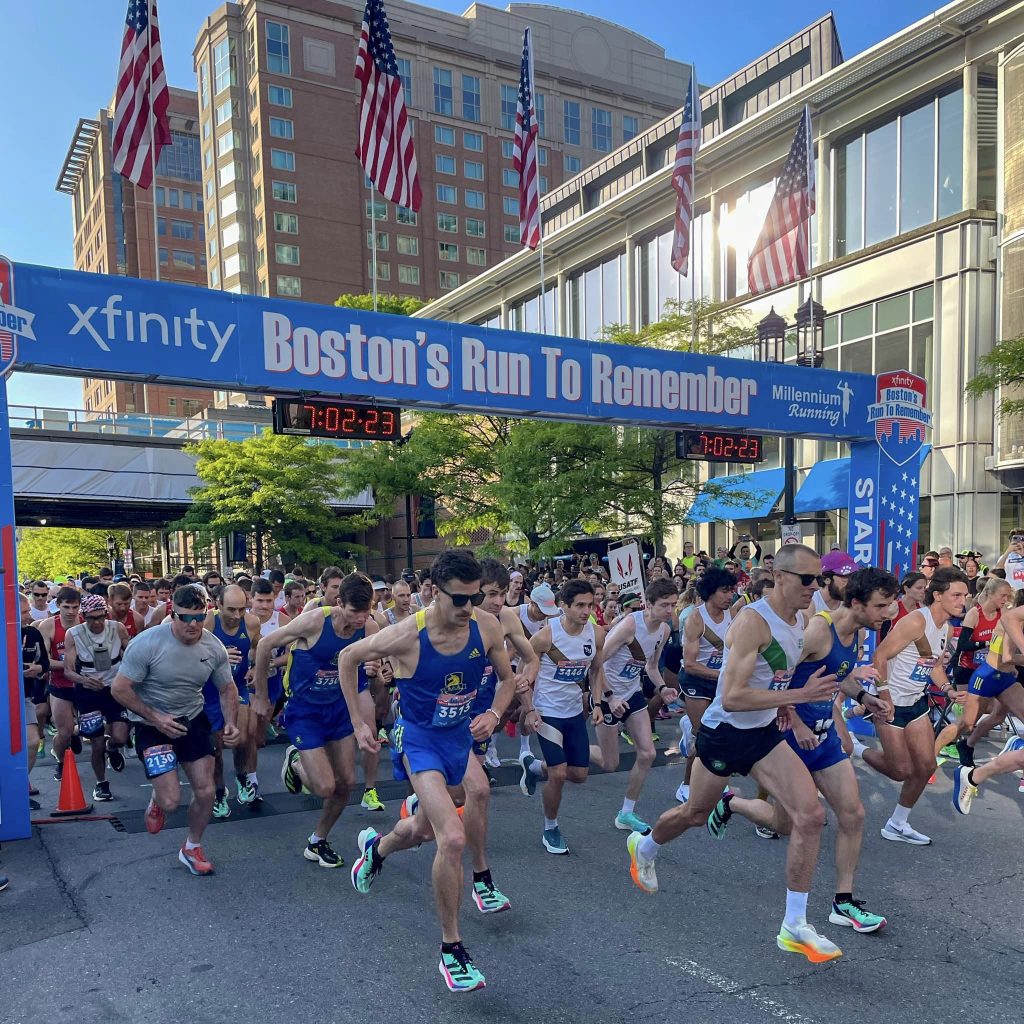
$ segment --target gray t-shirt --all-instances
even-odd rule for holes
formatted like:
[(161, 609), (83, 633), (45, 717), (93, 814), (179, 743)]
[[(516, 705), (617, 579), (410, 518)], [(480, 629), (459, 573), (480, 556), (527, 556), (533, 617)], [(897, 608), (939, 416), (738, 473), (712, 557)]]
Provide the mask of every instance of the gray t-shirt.
[[(226, 650), (221, 641), (205, 630), (197, 643), (190, 645), (182, 643), (173, 635), (171, 620), (140, 633), (127, 644), (119, 670), (121, 675), (133, 681), (135, 691), (139, 698), (158, 711), (177, 717), (195, 718), (204, 707), (203, 687), (210, 678), (221, 689), (234, 684)], [(129, 710), (129, 718), (133, 721), (144, 721), (140, 716)]]

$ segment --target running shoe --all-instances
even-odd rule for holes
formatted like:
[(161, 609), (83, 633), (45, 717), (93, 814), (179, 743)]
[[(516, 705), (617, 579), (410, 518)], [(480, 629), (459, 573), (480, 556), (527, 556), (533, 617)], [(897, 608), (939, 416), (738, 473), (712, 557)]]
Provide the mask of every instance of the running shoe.
[(955, 745), (961, 765), (970, 767), (974, 767), (974, 748), (969, 745), (964, 738), (957, 741)]
[(831, 924), (853, 927), (856, 932), (871, 933), (879, 930), (886, 926), (887, 922), (886, 918), (865, 910), (863, 901), (854, 899), (840, 903), (833, 901), (829, 920)]
[(941, 756), (950, 759), (959, 758), (959, 752), (956, 743), (951, 743), (945, 745), (940, 751)]
[(218, 792), (215, 797), (212, 814), (213, 818), (218, 819), (225, 819), (230, 817), (231, 811), (226, 789)]
[(620, 812), (614, 820), (614, 825), (616, 829), (620, 830), (645, 834), (651, 831), (651, 827), (633, 812), (625, 813)]
[(777, 832), (769, 827), (760, 825), (755, 825), (755, 835), (759, 838), (769, 840), (778, 840), (780, 836)]
[(389, 745), (389, 738), (387, 728), (381, 727), (378, 732), (378, 741), (383, 748)]
[(472, 897), (479, 911), (485, 914), (502, 912), (510, 909), (511, 905), (509, 900), (495, 887), (485, 881), (475, 881), (473, 885)]
[(10, 879), (6, 876), (0, 875), (0, 891), (5, 890), (9, 885)]
[(59, 783), (62, 781), (62, 777), (63, 767), (62, 763), (58, 762), (54, 769), (53, 775), (54, 781)]
[(656, 714), (656, 720), (670, 720), (672, 716), (671, 712), (663, 706), (658, 711)]
[(624, 739), (627, 744), (634, 747), (634, 742), (632, 738), (629, 733), (623, 730), (620, 734), (622, 739)]
[(530, 770), (531, 765), (537, 760), (532, 754), (527, 753), (520, 756), (519, 761), (522, 768), (522, 772), (519, 784), (519, 788), (524, 795), (528, 797), (532, 797), (536, 790), (539, 777)]
[(144, 816), (144, 821), (147, 831), (151, 834), (156, 834), (160, 832), (166, 823), (166, 816), (163, 810), (151, 799), (146, 809)]
[(937, 777), (934, 772), (929, 778), (927, 782), (930, 785), (935, 784)]
[(656, 731), (652, 731), (652, 740), (656, 745), (660, 740), (660, 735)]
[(796, 929), (790, 929), (784, 923), (776, 940), (779, 949), (804, 955), (811, 963), (822, 963), (837, 959), (842, 955), (842, 951), (825, 937), (816, 932), (814, 928), (805, 922)]
[(272, 723), (268, 722), (265, 727), (265, 743), (273, 743), (278, 737), (278, 731)]
[(36, 747), (37, 757), (43, 757), (45, 754), (45, 739), (42, 737)]
[(37, 800), (33, 799), (29, 799), (29, 804), (30, 810), (37, 811), (41, 809), (41, 804)]
[(254, 780), (250, 783), (253, 793), (252, 810), (257, 811), (262, 810), (263, 797), (262, 796), (258, 780)]
[(200, 845), (189, 850), (183, 845), (179, 851), (178, 860), (187, 867), (193, 875), (207, 876), (214, 874), (214, 866), (206, 857)]
[(110, 748), (107, 752), (107, 762), (112, 770), (119, 773), (123, 771), (125, 767), (125, 759), (123, 754), (119, 748)]
[(237, 789), (237, 802), (242, 806), (246, 806), (253, 803), (256, 797), (255, 789), (251, 783), (246, 779), (236, 779)]
[(52, 721), (47, 723), (45, 727), (45, 731), (47, 736), (52, 737), (56, 735), (57, 730), (55, 726)]
[(931, 844), (931, 838), (916, 831), (907, 824), (901, 826), (897, 825), (890, 818), (880, 831), (881, 837), (890, 841), (907, 843), (911, 845), (921, 846)]
[(375, 788), (367, 788), (364, 792), (361, 802), (362, 809), (373, 811), (383, 811), (386, 807), (379, 798)]
[(635, 885), (647, 893), (654, 893), (658, 891), (658, 884), (654, 860), (642, 857), (639, 851), (639, 845), (644, 836), (638, 832), (632, 832), (626, 841), (630, 859), (630, 875)]
[(81, 737), (78, 733), (73, 733), (69, 741), (68, 746), (76, 756), (77, 755), (81, 754), (83, 749)]
[(542, 843), (547, 852), (558, 855), (565, 855), (569, 853), (568, 847), (563, 838), (558, 827), (551, 829), (544, 829), (542, 833)]
[(1000, 752), (1002, 754), (1013, 752), (1024, 749), (1024, 738), (1013, 735), (1008, 738)]
[(309, 842), (303, 852), (304, 859), (318, 863), (322, 868), (338, 868), (344, 865), (343, 858), (335, 852), (325, 838), (315, 843)]
[(400, 811), (400, 818), (405, 819), (410, 817), (415, 814), (419, 801), (417, 794), (413, 793), (406, 797), (402, 804)]
[(978, 795), (978, 787), (971, 783), (970, 776), (973, 769), (962, 765), (956, 768), (954, 775), (954, 781), (952, 793), (952, 801), (954, 809), (963, 816), (969, 814), (974, 797)]
[(113, 798), (110, 789), (108, 781), (100, 781), (95, 784), (92, 795), (95, 802), (110, 802)]
[(469, 992), (486, 987), (485, 977), (474, 964), (462, 943), (456, 943), (451, 951), (442, 950), (439, 965), (439, 970), (444, 979), (449, 990), (453, 992)]
[(484, 764), (488, 767), (496, 769), (501, 767), (501, 760), (496, 749), (496, 745), (492, 742), (488, 747), (484, 759)]
[(684, 782), (679, 785), (676, 792), (676, 800), (682, 803), (689, 801), (689, 792), (690, 788), (689, 785)]
[(357, 841), (360, 852), (360, 856), (351, 869), (351, 881), (357, 892), (368, 894), (371, 887), (382, 867), (383, 861), (376, 851), (381, 835), (371, 828), (366, 828), (359, 833)]
[(706, 824), (708, 831), (713, 838), (720, 840), (724, 838), (725, 831), (732, 814), (730, 804), (734, 793), (727, 789), (709, 816)]
[(303, 788), (301, 778), (298, 773), (299, 751), (294, 745), (289, 745), (286, 750), (281, 770), (281, 777), (282, 783), (288, 792), (294, 794), (300, 793)]

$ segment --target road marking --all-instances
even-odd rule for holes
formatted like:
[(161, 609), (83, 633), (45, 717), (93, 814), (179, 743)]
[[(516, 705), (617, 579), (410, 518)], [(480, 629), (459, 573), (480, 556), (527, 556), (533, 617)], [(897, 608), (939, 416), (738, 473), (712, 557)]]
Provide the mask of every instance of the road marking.
[(815, 1020), (791, 1010), (778, 1002), (692, 961), (675, 958), (667, 958), (666, 963), (679, 969), (698, 980), (726, 994), (750, 1002), (766, 1013), (789, 1024), (818, 1024)]

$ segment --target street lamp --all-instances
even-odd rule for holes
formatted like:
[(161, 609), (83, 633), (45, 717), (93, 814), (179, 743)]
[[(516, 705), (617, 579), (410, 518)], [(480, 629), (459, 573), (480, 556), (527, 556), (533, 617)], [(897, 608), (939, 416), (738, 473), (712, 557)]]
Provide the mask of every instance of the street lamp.
[(776, 313), (773, 306), (770, 311), (757, 325), (757, 339), (755, 349), (755, 357), (758, 362), (771, 362), (782, 363), (784, 359), (785, 338), (787, 327), (786, 321)]
[(797, 330), (797, 350), (796, 361), (798, 365), (809, 367), (820, 368), (824, 361), (824, 323), (827, 313), (821, 304), (808, 297), (807, 301), (796, 310), (795, 319)]
[(108, 534), (106, 540), (106, 549), (107, 551), (109, 563), (112, 569), (113, 567), (116, 550), (116, 542), (114, 537), (112, 534)]

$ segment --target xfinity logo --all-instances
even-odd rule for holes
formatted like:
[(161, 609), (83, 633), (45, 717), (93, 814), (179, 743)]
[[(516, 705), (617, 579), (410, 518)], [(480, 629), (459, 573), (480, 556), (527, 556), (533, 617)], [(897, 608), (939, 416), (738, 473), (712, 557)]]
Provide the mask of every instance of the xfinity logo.
[(151, 342), (179, 348), (186, 342), (199, 350), (211, 353), (209, 362), (217, 363), (236, 326), (233, 322), (222, 331), (215, 321), (199, 318), (196, 306), (191, 308), (187, 317), (168, 317), (158, 313), (118, 308), (124, 297), (119, 294), (110, 294), (103, 307), (91, 306), (83, 311), (74, 303), (68, 303), (69, 308), (78, 320), (68, 333), (73, 336), (85, 331), (103, 352), (111, 352), (110, 345), (122, 342), (147, 344)]

